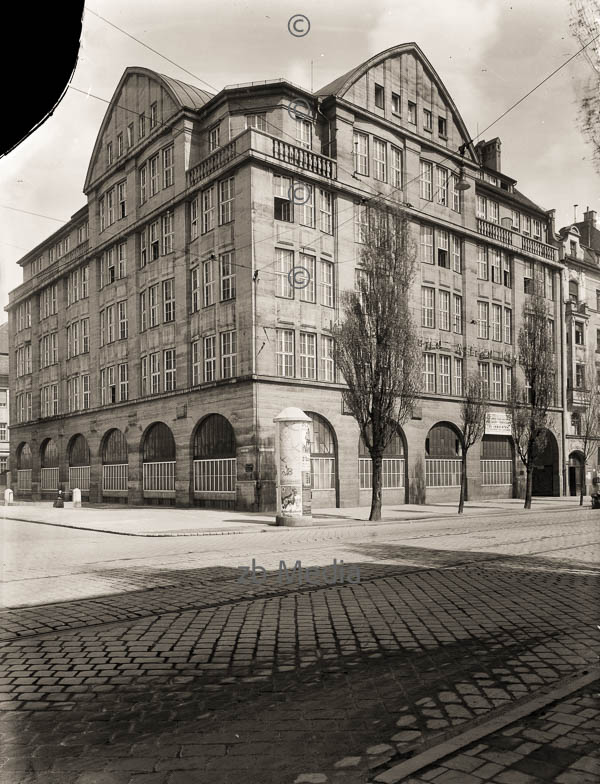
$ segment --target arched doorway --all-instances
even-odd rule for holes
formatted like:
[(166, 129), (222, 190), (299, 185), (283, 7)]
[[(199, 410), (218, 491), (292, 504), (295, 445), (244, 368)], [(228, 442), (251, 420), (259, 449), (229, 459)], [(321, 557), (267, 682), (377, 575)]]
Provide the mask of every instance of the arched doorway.
[(19, 445), (16, 452), (17, 466), (17, 489), (20, 491), (31, 491), (32, 471), (32, 454), (31, 449), (28, 443), (24, 442)]
[(40, 489), (43, 491), (57, 491), (59, 484), (59, 453), (57, 443), (52, 439), (47, 439), (42, 442), (40, 450), (41, 466)]
[(103, 495), (114, 495), (121, 496), (128, 493), (128, 447), (126, 438), (121, 430), (115, 428), (107, 432), (104, 438), (101, 451), (103, 475), (102, 480), (102, 489)]
[(513, 487), (514, 471), (514, 449), (511, 437), (503, 435), (484, 435), (481, 442), (481, 458), (480, 462), (482, 487)]
[(143, 494), (145, 498), (167, 499), (173, 500), (175, 496), (176, 445), (171, 429), (165, 424), (161, 422), (155, 422), (148, 428), (143, 437), (142, 442), (143, 476)]
[(569, 456), (568, 471), (569, 493), (570, 496), (580, 496), (582, 483), (584, 481), (584, 464), (582, 452), (577, 451), (573, 451)]
[[(382, 466), (382, 503), (406, 503), (406, 446), (404, 434), (399, 426), (384, 451)], [(360, 493), (359, 500), (361, 505), (370, 503), (372, 495), (372, 459), (361, 435), (359, 439), (359, 487)]]
[(312, 508), (327, 508), (339, 506), (337, 488), (337, 445), (334, 431), (331, 425), (320, 415), (307, 411), (312, 423), (311, 460)]
[(559, 456), (558, 445), (555, 437), (550, 430), (546, 430), (546, 442), (544, 450), (536, 457), (532, 478), (532, 496), (556, 496), (560, 495), (560, 486), (558, 466), (559, 466)]
[(192, 446), (193, 462), (193, 485), (194, 503), (199, 506), (213, 506), (219, 508), (234, 508), (236, 499), (237, 453), (235, 433), (232, 426), (226, 418), (218, 414), (210, 414), (199, 423), (194, 433)]
[(89, 492), (90, 472), (90, 451), (86, 438), (81, 434), (77, 434), (71, 439), (68, 451), (69, 473), (69, 489), (77, 488), (83, 492)]
[(462, 442), (458, 430), (450, 423), (441, 422), (435, 424), (430, 430), (425, 442), (426, 484), (426, 488), (460, 488), (462, 465)]

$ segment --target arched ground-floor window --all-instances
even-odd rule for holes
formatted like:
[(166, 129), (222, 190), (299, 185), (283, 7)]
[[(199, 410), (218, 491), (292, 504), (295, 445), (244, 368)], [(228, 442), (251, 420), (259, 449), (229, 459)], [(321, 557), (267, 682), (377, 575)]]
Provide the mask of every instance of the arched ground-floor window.
[(158, 498), (165, 494), (174, 495), (175, 487), (176, 446), (172, 431), (167, 425), (161, 422), (154, 422), (145, 433), (142, 444), (143, 468), (143, 492), (151, 498), (154, 493)]
[(512, 486), (513, 482), (514, 460), (512, 442), (510, 436), (498, 435), (484, 435), (481, 444), (481, 458), (480, 462), (482, 486)]
[[(404, 488), (405, 484), (405, 463), (403, 439), (398, 429), (385, 449), (382, 462), (382, 490), (388, 490)], [(372, 490), (372, 459), (361, 435), (359, 439), (359, 486), (361, 490)]]
[(426, 439), (425, 447), (426, 457), (426, 487), (460, 487), (462, 468), (462, 447), (459, 433), (451, 424), (442, 422), (434, 425), (430, 430)]
[(17, 489), (20, 491), (30, 491), (32, 479), (32, 454), (31, 449), (28, 443), (24, 441), (17, 449), (16, 458), (17, 456)]
[(195, 499), (231, 502), (235, 501), (237, 472), (236, 441), (232, 426), (226, 418), (218, 414), (210, 414), (202, 420), (196, 429), (193, 440), (193, 487)]
[(120, 429), (114, 428), (105, 435), (102, 447), (102, 466), (103, 470), (102, 485), (103, 494), (121, 493), (128, 492), (128, 446), (125, 436)]
[(69, 489), (73, 489), (77, 488), (84, 492), (89, 492), (90, 472), (90, 451), (87, 441), (83, 435), (78, 434), (71, 439), (69, 446)]
[(47, 439), (42, 442), (40, 453), (41, 461), (41, 491), (53, 491), (58, 490), (59, 482), (59, 456), (58, 447), (55, 441), (51, 439)]
[(320, 415), (310, 412), (305, 412), (312, 420), (311, 461), (312, 504), (314, 508), (323, 507), (337, 507), (337, 448), (334, 430), (328, 422)]

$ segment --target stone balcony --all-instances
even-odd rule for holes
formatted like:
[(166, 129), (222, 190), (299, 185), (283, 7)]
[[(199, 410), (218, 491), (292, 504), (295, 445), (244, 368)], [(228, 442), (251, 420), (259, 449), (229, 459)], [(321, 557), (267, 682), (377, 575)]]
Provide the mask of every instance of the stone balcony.
[(551, 261), (558, 261), (558, 249), (553, 246), (549, 245), (538, 240), (526, 237), (503, 226), (477, 217), (477, 229), (480, 234), (484, 236), (497, 241), (514, 251), (522, 251), (528, 254)]

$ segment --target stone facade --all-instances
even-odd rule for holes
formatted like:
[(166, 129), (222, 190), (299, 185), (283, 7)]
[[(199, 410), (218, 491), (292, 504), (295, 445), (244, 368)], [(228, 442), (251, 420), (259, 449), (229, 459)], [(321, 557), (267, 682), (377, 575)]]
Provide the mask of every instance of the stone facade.
[[(371, 197), (378, 195), (405, 206), (419, 255), (413, 302), (428, 362), (419, 407), (401, 429), (389, 460), (384, 502), (418, 502), (457, 499), (456, 464), (461, 450), (456, 432), (463, 382), (473, 371), (487, 375), (494, 413), (502, 413), (516, 359), (516, 342), (524, 300), (535, 280), (542, 285), (555, 326), (557, 357), (561, 355), (563, 280), (551, 216), (516, 190), (516, 181), (501, 172), (499, 139), (474, 146), (455, 105), (432, 66), (416, 45), (407, 43), (376, 56), (313, 95), (284, 81), (227, 88), (215, 96), (143, 68), (130, 68), (123, 74), (100, 129), (84, 186), (87, 203), (66, 225), (21, 260), (25, 282), (10, 297), (12, 420), (12, 447), (19, 495), (36, 498), (74, 482), (84, 483), (84, 500), (119, 499), (131, 503), (222, 504), (242, 509), (275, 509), (274, 416), (293, 405), (313, 416), (313, 508), (370, 503), (368, 466), (361, 462), (358, 427), (341, 405), (342, 381), (330, 362), (332, 328), (340, 316), (340, 293), (353, 287), (361, 253), (360, 228)], [(509, 497), (521, 492), (521, 472), (508, 439), (490, 435), (468, 453), (469, 497)], [(538, 491), (559, 495), (562, 452), (562, 363), (557, 361), (556, 423), (547, 474)], [(287, 272), (297, 265), (309, 270), (310, 284), (303, 289), (290, 286)]]

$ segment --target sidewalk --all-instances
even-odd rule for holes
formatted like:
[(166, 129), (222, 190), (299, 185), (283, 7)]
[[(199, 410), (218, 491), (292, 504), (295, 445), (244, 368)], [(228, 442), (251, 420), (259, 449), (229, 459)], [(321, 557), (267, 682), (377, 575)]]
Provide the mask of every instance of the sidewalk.
[[(1, 508), (0, 518), (92, 531), (134, 536), (159, 537), (192, 536), (265, 532), (276, 527), (274, 514), (243, 512), (216, 509), (141, 507), (95, 505), (74, 509), (71, 503), (65, 503), (64, 509), (55, 509), (50, 502), (29, 502)], [(453, 517), (459, 520), (456, 502), (439, 504), (419, 505), (410, 504), (386, 506), (382, 508), (382, 522), (369, 522), (369, 507), (326, 508), (313, 511), (315, 527), (322, 528), (357, 526), (380, 526), (384, 523), (405, 522)], [(466, 502), (463, 517), (510, 514), (519, 515), (528, 513), (523, 507), (523, 499), (497, 499)], [(533, 499), (531, 511), (567, 512), (591, 508), (588, 497), (581, 508), (577, 497), (545, 497)]]

